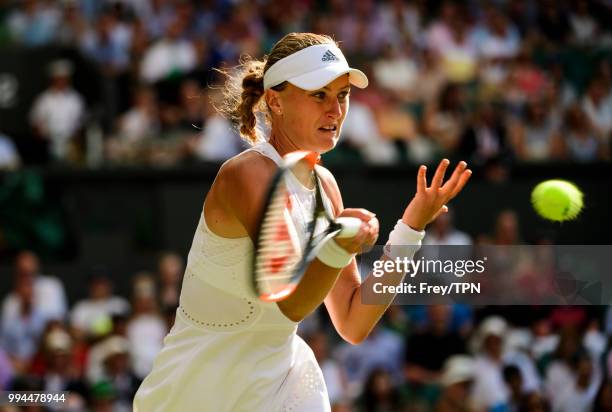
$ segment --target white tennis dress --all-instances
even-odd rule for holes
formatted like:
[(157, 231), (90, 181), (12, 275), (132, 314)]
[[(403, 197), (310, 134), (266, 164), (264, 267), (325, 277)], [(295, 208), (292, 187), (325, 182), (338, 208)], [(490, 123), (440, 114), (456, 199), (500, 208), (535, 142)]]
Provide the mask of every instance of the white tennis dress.
[[(292, 411), (309, 412), (331, 411), (328, 396), (322, 373), (310, 348), (296, 333), (298, 324), (285, 317), (276, 304), (263, 302), (254, 297), (250, 285), (250, 269), (253, 245), (249, 237), (231, 239), (218, 236), (209, 229), (202, 212), (189, 255), (175, 324), (164, 340), (163, 348), (156, 358), (151, 373), (145, 378), (134, 399), (134, 410), (138, 412), (159, 412), (163, 411), (260, 412)], [(313, 200), (313, 192), (297, 184), (290, 190), (299, 207), (292, 207), (292, 216), (295, 221), (304, 223), (301, 213)], [(251, 148), (279, 164), (281, 157), (270, 143), (262, 143)]]

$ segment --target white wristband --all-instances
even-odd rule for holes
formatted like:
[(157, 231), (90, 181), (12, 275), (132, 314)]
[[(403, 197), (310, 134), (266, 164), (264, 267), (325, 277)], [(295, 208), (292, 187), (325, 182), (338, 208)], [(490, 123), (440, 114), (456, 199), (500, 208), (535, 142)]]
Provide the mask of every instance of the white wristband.
[(355, 255), (348, 252), (337, 244), (333, 238), (329, 238), (324, 244), (319, 251), (317, 255), (318, 260), (319, 260), (326, 265), (335, 268), (343, 268), (349, 264), (352, 259)]
[(384, 254), (393, 259), (406, 257), (412, 259), (421, 246), (421, 242), (425, 235), (425, 231), (417, 231), (411, 228), (400, 219), (397, 222), (394, 228), (389, 235), (389, 239), (384, 248)]

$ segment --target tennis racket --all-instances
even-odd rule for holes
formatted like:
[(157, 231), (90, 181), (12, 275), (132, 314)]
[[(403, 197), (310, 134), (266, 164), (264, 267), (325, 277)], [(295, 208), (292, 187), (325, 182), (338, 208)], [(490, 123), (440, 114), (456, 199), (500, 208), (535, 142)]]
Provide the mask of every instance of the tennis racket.
[[(352, 237), (356, 235), (361, 225), (361, 219), (349, 217), (334, 218), (325, 207), (321, 182), (315, 168), (318, 157), (318, 153), (306, 151), (291, 152), (284, 157), (282, 163), (272, 180), (258, 226), (255, 248), (253, 255), (252, 272), (253, 287), (256, 295), (263, 301), (275, 302), (287, 298), (297, 287), (307, 268), (327, 239), (334, 237)], [(312, 197), (300, 198), (294, 189), (300, 185), (312, 189)], [(302, 218), (295, 219), (296, 214)]]

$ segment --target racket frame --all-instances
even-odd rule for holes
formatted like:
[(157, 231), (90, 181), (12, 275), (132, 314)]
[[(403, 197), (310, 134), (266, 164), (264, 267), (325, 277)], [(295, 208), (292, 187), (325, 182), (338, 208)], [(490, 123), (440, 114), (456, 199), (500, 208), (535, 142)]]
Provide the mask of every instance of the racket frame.
[[(301, 156), (293, 156), (279, 167), (272, 179), (265, 198), (265, 202), (257, 222), (255, 247), (252, 256), (252, 265), (251, 286), (256, 296), (263, 301), (274, 302), (281, 301), (293, 293), (311, 262), (316, 258), (316, 254), (326, 239), (334, 236), (342, 230), (342, 225), (335, 222), (333, 218), (325, 207), (322, 194), (323, 190), (319, 175), (314, 166), (312, 172), (315, 178), (315, 205), (312, 217), (307, 226), (308, 237), (303, 249), (301, 259), (287, 283), (287, 287), (278, 293), (270, 294), (263, 294), (258, 284), (257, 277), (258, 252), (262, 244), (261, 231), (268, 209), (280, 184), (286, 173), (292, 173), (292, 167), (304, 158)], [(320, 218), (324, 218), (328, 223), (328, 227), (315, 236), (314, 232), (317, 222)]]

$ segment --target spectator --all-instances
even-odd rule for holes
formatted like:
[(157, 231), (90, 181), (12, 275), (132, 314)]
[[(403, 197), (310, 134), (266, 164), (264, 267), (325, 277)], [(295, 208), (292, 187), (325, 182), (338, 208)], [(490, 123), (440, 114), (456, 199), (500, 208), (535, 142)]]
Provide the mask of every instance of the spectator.
[(0, 391), (4, 391), (9, 388), (9, 384), (13, 377), (13, 368), (9, 357), (5, 350), (1, 345), (0, 347)]
[(553, 62), (549, 69), (548, 73), (551, 79), (551, 83), (550, 87), (547, 91), (545, 99), (554, 117), (561, 123), (564, 110), (577, 100), (577, 92), (576, 87), (569, 79), (566, 71), (559, 61)]
[(219, 101), (219, 91), (210, 88), (207, 95), (197, 98), (202, 101), (204, 118), (198, 126), (202, 131), (196, 136), (189, 141), (189, 148), (195, 155), (199, 159), (207, 161), (223, 161), (233, 156), (241, 151), (243, 143), (229, 120), (220, 115), (214, 107)]
[[(517, 407), (523, 400), (523, 395), (533, 392), (537, 392), (541, 391), (541, 379), (533, 359), (532, 348), (534, 339), (529, 330), (516, 328), (511, 330), (507, 335), (505, 340), (504, 357), (504, 363), (506, 368), (510, 368), (508, 374), (511, 376), (506, 376), (506, 370), (504, 370), (504, 378), (509, 386), (512, 397)], [(520, 376), (521, 386), (517, 389), (515, 386), (517, 383), (516, 373), (513, 368), (517, 369)], [(521, 396), (516, 398), (519, 391)], [(510, 378), (511, 382), (507, 382)]]
[(520, 40), (520, 35), (517, 29), (513, 27), (502, 11), (493, 6), (488, 6), (485, 12), (485, 22), (475, 29), (473, 35), (479, 51), (479, 56), (485, 60), (508, 59), (513, 57), (519, 52)]
[(408, 144), (416, 138), (417, 129), (417, 125), (414, 118), (410, 112), (403, 109), (401, 105), (402, 103), (398, 95), (392, 94), (383, 94), (380, 103), (374, 111), (376, 116), (379, 131), (384, 140), (391, 141), (396, 141), (404, 145)]
[(602, 383), (596, 396), (592, 412), (612, 412), (612, 384), (610, 378), (606, 378)]
[(181, 283), (184, 270), (184, 266), (183, 261), (179, 255), (171, 252), (167, 252), (162, 255), (158, 261), (158, 281), (160, 286), (159, 295), (162, 306), (174, 309), (178, 306)]
[(60, 328), (54, 328), (45, 337), (43, 345), (44, 349), (45, 364), (46, 368), (42, 377), (44, 390), (48, 392), (65, 391), (69, 391), (73, 397), (72, 402), (77, 400), (74, 395), (80, 396), (80, 402), (83, 407), (87, 396), (87, 392), (85, 384), (79, 377), (72, 361), (72, 339), (66, 331)]
[(427, 30), (426, 39), (427, 48), (440, 57), (445, 72), (450, 81), (463, 83), (472, 80), (476, 75), (478, 52), (477, 44), (473, 36), (463, 7), (458, 3), (448, 0), (443, 2), (440, 8), (440, 15), (438, 19), (434, 20)]
[[(540, 67), (536, 65), (529, 49), (523, 48), (513, 61), (510, 63), (508, 77), (506, 81), (507, 84), (504, 91), (505, 96), (501, 96), (509, 105), (511, 111), (516, 112), (521, 112), (525, 106), (531, 102), (542, 100), (547, 98), (547, 94), (552, 87), (550, 76)], [(554, 112), (554, 106), (560, 103), (557, 101), (549, 101), (550, 104), (548, 112)]]
[(531, 353), (534, 360), (538, 361), (545, 355), (554, 351), (558, 344), (559, 340), (559, 336), (553, 332), (551, 322), (548, 318), (542, 318), (540, 319), (536, 319), (532, 321), (531, 328), (532, 334), (534, 338), (531, 347)]
[(10, 307), (8, 311), (4, 312), (2, 318), (2, 323), (0, 326), (0, 346), (5, 349), (11, 360), (13, 368), (17, 374), (22, 373), (26, 371), (32, 358), (36, 351), (38, 341), (44, 330), (47, 319), (34, 302), (34, 279), (31, 277), (16, 277), (15, 282), (13, 296), (15, 300), (15, 305)]
[(356, 100), (351, 103), (351, 110), (347, 113), (347, 118), (341, 130), (341, 141), (344, 143), (354, 147), (359, 151), (366, 163), (371, 164), (391, 164), (396, 163), (399, 158), (394, 146), (391, 142), (382, 137), (377, 120), (373, 111), (366, 105)]
[(112, 294), (112, 284), (110, 279), (105, 275), (101, 273), (94, 273), (90, 279), (89, 292), (89, 297), (77, 302), (71, 312), (70, 318), (71, 324), (79, 334), (85, 333), (86, 335), (95, 336), (96, 330), (106, 323), (110, 325), (112, 316), (116, 314), (126, 314), (130, 309), (129, 303), (123, 298)]
[(565, 43), (570, 33), (570, 23), (567, 15), (559, 3), (553, 0), (542, 0), (539, 5), (536, 25), (546, 43), (549, 47), (561, 45)]
[(343, 49), (350, 55), (361, 54), (361, 59), (357, 55), (355, 60), (351, 59), (353, 61), (359, 61), (367, 56), (371, 56), (379, 54), (384, 45), (395, 40), (392, 28), (383, 24), (384, 17), (377, 3), (373, 1), (356, 2), (351, 14), (344, 12), (339, 24), (338, 32), (339, 38), (343, 45)]
[(117, 4), (113, 7), (106, 7), (96, 21), (95, 27), (85, 32), (80, 40), (80, 49), (97, 64), (103, 76), (102, 90), (107, 104), (101, 119), (106, 127), (110, 126), (117, 115), (127, 109), (131, 101), (132, 78), (129, 73), (131, 52), (134, 35), (133, 25), (121, 20), (121, 7)]
[(155, 357), (162, 347), (162, 341), (168, 331), (164, 320), (159, 313), (157, 306), (155, 282), (153, 277), (146, 273), (142, 273), (135, 276), (133, 282), (133, 298), (132, 302), (133, 314), (127, 325), (126, 336), (130, 344), (130, 352), (134, 373), (139, 379), (143, 379), (149, 373), (152, 368)]
[(454, 214), (453, 209), (449, 208), (448, 212), (440, 215), (436, 218), (423, 241), (423, 245), (471, 245), (472, 243), (471, 237), (466, 233), (461, 231), (454, 227)]
[(152, 0), (149, 2), (139, 2), (143, 5), (135, 8), (135, 11), (142, 21), (146, 24), (148, 35), (153, 39), (158, 39), (162, 37), (172, 22), (176, 12), (175, 5), (161, 0)]
[[(198, 129), (202, 128), (204, 123), (202, 101), (200, 88), (197, 82), (191, 79), (185, 79), (176, 84), (177, 88), (172, 81), (164, 82), (165, 98), (162, 96), (160, 107), (160, 117), (164, 140), (182, 140), (186, 137), (194, 135)], [(172, 84), (172, 88), (178, 89), (178, 94), (174, 96), (169, 95), (175, 93), (169, 93), (170, 87), (165, 87)]]
[(466, 110), (467, 102), (464, 89), (458, 84), (448, 83), (442, 90), (437, 102), (431, 101), (426, 105), (423, 120), (424, 130), (427, 135), (434, 139), (441, 148), (447, 153), (451, 153), (455, 151), (460, 143), (460, 139), (467, 127), (468, 119)]
[(508, 365), (503, 368), (503, 378), (509, 393), (509, 401), (508, 403), (510, 411), (518, 411), (523, 402), (523, 378), (521, 372), (519, 368), (513, 365)]
[(393, 38), (402, 39), (413, 44), (417, 44), (421, 39), (423, 29), (422, 25), (423, 19), (424, 5), (416, 2), (406, 2), (399, 0), (393, 0), (386, 4), (381, 4), (381, 19), (385, 22), (385, 26), (396, 28), (397, 31)]
[(502, 369), (503, 371), (503, 340), (507, 330), (507, 324), (502, 318), (493, 316), (483, 320), (474, 338), (474, 342), (476, 347), (475, 372), (475, 378), (473, 391), (474, 403), (477, 408), (483, 408), (487, 410), (495, 410), (504, 408), (508, 406), (509, 398), (509, 393), (504, 383)]
[(515, 150), (518, 158), (524, 161), (543, 162), (560, 157), (562, 153), (561, 138), (559, 123), (552, 114), (550, 108), (543, 100), (529, 102), (526, 109), (526, 115), (524, 120), (517, 120), (511, 127), (512, 140), (515, 146)]
[(146, 142), (158, 135), (160, 131), (159, 112), (158, 105), (155, 92), (151, 88), (145, 87), (141, 87), (135, 93), (133, 106), (118, 119), (117, 126), (116, 135), (106, 141), (106, 155), (108, 160), (112, 162), (129, 162), (134, 163), (146, 161)]
[(417, 80), (418, 69), (410, 46), (388, 44), (383, 48), (382, 55), (373, 63), (373, 72), (376, 82), (389, 93), (395, 94), (403, 100), (407, 96), (409, 96)]
[[(47, 320), (63, 320), (67, 313), (67, 302), (63, 285), (60, 280), (54, 277), (40, 274), (40, 263), (37, 255), (30, 251), (22, 251), (17, 254), (14, 263), (14, 278), (16, 283), (23, 279), (31, 279), (34, 283), (34, 296), (33, 301), (39, 313)], [(9, 293), (5, 298), (2, 305), (2, 322), (6, 324), (5, 314), (13, 314), (18, 312), (19, 300), (14, 293)]]
[(418, 78), (415, 82), (413, 90), (414, 96), (413, 98), (416, 103), (427, 105), (438, 99), (441, 92), (447, 83), (446, 75), (441, 65), (440, 58), (433, 52), (427, 49), (421, 49), (418, 56), (419, 63), (419, 70), (417, 74)]
[(76, 161), (79, 157), (79, 151), (75, 140), (83, 123), (85, 112), (85, 106), (81, 95), (71, 87), (72, 64), (64, 60), (58, 60), (51, 64), (50, 69), (51, 83), (50, 87), (37, 97), (30, 114), (30, 120), (36, 134), (46, 141), (50, 148), (51, 155), (55, 160)]
[(101, 347), (101, 358), (103, 366), (103, 376), (101, 380), (109, 382), (112, 386), (115, 395), (113, 411), (130, 411), (133, 398), (141, 382), (130, 370), (129, 343), (125, 338), (117, 336), (113, 336), (100, 343)]
[(517, 245), (521, 243), (519, 222), (518, 221), (518, 216), (516, 212), (511, 210), (501, 210), (496, 218), (495, 229), (493, 241), (494, 245)]
[(612, 85), (601, 78), (592, 78), (582, 102), (582, 108), (589, 119), (602, 143), (609, 146), (612, 135)]
[(134, 99), (134, 105), (125, 113), (119, 119), (117, 131), (119, 138), (130, 144), (135, 144), (144, 139), (157, 135), (160, 129), (158, 107), (157, 100), (155, 92), (151, 88), (143, 86), (136, 91)]
[(439, 399), (436, 404), (435, 412), (475, 412), (471, 404), (470, 391), (473, 384), (475, 369), (474, 361), (471, 357), (464, 355), (453, 355), (445, 362), (440, 382), (443, 388)]
[(598, 136), (596, 131), (588, 117), (581, 107), (577, 105), (572, 105), (566, 110), (564, 122), (565, 123), (563, 145), (565, 150), (565, 154), (568, 159), (580, 162), (592, 162), (604, 159), (606, 155), (602, 142)]
[(601, 359), (605, 352), (607, 345), (608, 338), (600, 329), (599, 323), (599, 319), (590, 319), (585, 332), (583, 340), (583, 344), (592, 359)]
[(571, 28), (571, 32), (572, 40), (576, 45), (587, 46), (600, 34), (598, 24), (590, 9), (589, 1), (585, 0), (577, 0), (570, 3), (571, 9), (569, 20)]
[[(553, 411), (563, 412), (573, 410), (577, 412), (582, 411), (588, 404), (579, 405), (575, 402), (581, 403), (580, 399), (587, 400), (578, 392), (583, 392), (584, 387), (577, 389), (576, 382), (576, 371), (579, 366), (580, 359), (587, 356), (581, 344), (581, 337), (576, 328), (567, 328), (562, 331), (560, 339), (554, 353), (542, 359), (541, 363), (544, 370), (544, 382), (546, 394), (551, 400)], [(587, 372), (587, 368), (591, 372), (596, 372), (592, 367), (588, 368), (586, 359), (582, 366), (582, 373)], [(581, 386), (584, 386), (585, 381), (592, 380), (586, 376), (582, 376)], [(593, 401), (597, 390), (597, 385), (592, 394), (591, 402)], [(574, 406), (579, 409), (570, 409)]]
[(175, 128), (186, 135), (192, 135), (196, 133), (198, 129), (202, 129), (205, 123), (204, 112), (204, 105), (207, 101), (203, 98), (201, 89), (198, 83), (192, 79), (187, 79), (180, 84), (179, 99), (179, 114)]
[(479, 108), (475, 115), (473, 120), (461, 137), (457, 152), (475, 167), (482, 166), (490, 167), (493, 163), (507, 164), (512, 160), (513, 154), (508, 139), (506, 127), (497, 110), (490, 104), (486, 104)]
[(0, 171), (7, 170), (12, 170), (17, 168), (21, 165), (21, 160), (19, 154), (15, 145), (10, 137), (0, 132)]
[(64, 2), (61, 6), (62, 10), (62, 15), (61, 19), (62, 23), (57, 30), (56, 41), (60, 44), (66, 46), (70, 46), (78, 43), (78, 39), (87, 31), (87, 22), (81, 12), (79, 5), (76, 1), (69, 0)]
[(528, 394), (524, 397), (521, 406), (520, 404), (519, 412), (549, 412), (550, 408), (549, 404), (546, 400), (539, 392), (533, 392)]
[(357, 401), (357, 410), (360, 412), (371, 412), (384, 411), (405, 412), (409, 403), (396, 386), (394, 386), (392, 378), (388, 371), (384, 369), (376, 368), (370, 372), (366, 379), (363, 392)]
[[(89, 347), (85, 342), (74, 339), (62, 322), (56, 321), (51, 321), (46, 324), (45, 330), (39, 341), (38, 350), (31, 362), (28, 373), (36, 376), (43, 377), (47, 374), (51, 363), (58, 358), (62, 361), (68, 373), (76, 379), (82, 377), (87, 354)], [(82, 391), (80, 396), (87, 396)], [(70, 339), (63, 339), (67, 336)], [(66, 342), (70, 343), (69, 348)], [(55, 354), (59, 356), (50, 356)]]
[(123, 73), (128, 69), (129, 63), (132, 34), (130, 26), (118, 20), (117, 16), (112, 11), (106, 11), (97, 18), (95, 30), (89, 30), (80, 38), (80, 45), (83, 51), (98, 64), (106, 75), (113, 76)]
[(60, 11), (57, 5), (52, 2), (41, 0), (24, 0), (20, 7), (11, 14), (8, 18), (8, 27), (12, 37), (15, 41), (30, 47), (41, 46), (52, 42), (57, 30), (61, 23), (60, 18)]
[(143, 59), (140, 73), (143, 80), (149, 83), (153, 83), (171, 77), (178, 77), (183, 76), (195, 68), (196, 60), (196, 50), (189, 40), (182, 38), (183, 30), (180, 19), (176, 19), (169, 25), (164, 37), (152, 45), (146, 52)]
[[(587, 353), (580, 352), (572, 359), (570, 364), (561, 365), (560, 363), (552, 364), (547, 372), (547, 386), (552, 403), (552, 409), (556, 412), (589, 412), (595, 400), (596, 395), (601, 382), (601, 373), (599, 368)], [(569, 368), (564, 371), (560, 368), (564, 367)]]
[(389, 331), (379, 325), (374, 329), (366, 340), (357, 346), (346, 343), (340, 344), (336, 349), (333, 356), (337, 359), (344, 368), (348, 380), (349, 390), (351, 394), (359, 393), (363, 390), (366, 379), (375, 368), (382, 368), (390, 372), (393, 381), (393, 385), (398, 385), (403, 382), (402, 365), (403, 364), (404, 342), (396, 333)]
[(466, 348), (463, 339), (458, 333), (451, 330), (451, 323), (452, 307), (443, 305), (432, 305), (427, 307), (429, 319), (423, 330), (417, 332), (407, 340), (405, 356), (405, 372), (408, 382), (417, 386), (437, 384), (440, 379), (445, 360), (452, 355), (464, 353)]
[[(91, 385), (90, 396), (90, 404), (92, 408), (92, 412), (116, 412), (115, 406), (115, 402), (117, 398), (116, 392), (111, 382), (104, 380), (102, 380)], [(117, 412), (124, 412), (122, 409)]]

